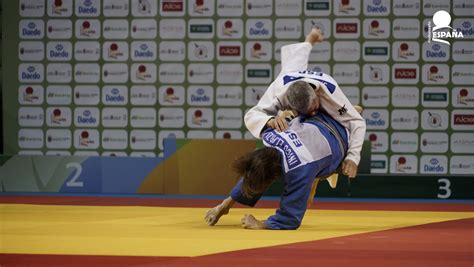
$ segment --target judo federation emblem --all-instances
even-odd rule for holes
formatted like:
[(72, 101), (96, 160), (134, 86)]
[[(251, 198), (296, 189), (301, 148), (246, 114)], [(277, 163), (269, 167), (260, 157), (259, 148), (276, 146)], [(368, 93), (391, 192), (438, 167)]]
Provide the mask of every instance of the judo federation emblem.
[(345, 114), (346, 112), (347, 114), (347, 108), (345, 106), (344, 104), (344, 106), (339, 109), (338, 110), (340, 116), (341, 114), (341, 116)]

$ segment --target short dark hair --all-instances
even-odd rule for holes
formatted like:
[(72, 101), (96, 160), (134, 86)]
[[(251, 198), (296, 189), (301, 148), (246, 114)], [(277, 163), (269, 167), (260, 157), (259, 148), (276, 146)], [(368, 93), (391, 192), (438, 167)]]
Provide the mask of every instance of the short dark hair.
[(289, 105), (292, 109), (296, 111), (300, 114), (307, 114), (315, 98), (317, 97), (312, 86), (306, 82), (302, 81), (296, 81), (290, 85), (286, 93)]
[(282, 175), (281, 156), (280, 152), (276, 148), (265, 147), (248, 153), (234, 161), (232, 165), (233, 170), (241, 177), (243, 177), (242, 192), (244, 196), (249, 197), (263, 193), (276, 179)]

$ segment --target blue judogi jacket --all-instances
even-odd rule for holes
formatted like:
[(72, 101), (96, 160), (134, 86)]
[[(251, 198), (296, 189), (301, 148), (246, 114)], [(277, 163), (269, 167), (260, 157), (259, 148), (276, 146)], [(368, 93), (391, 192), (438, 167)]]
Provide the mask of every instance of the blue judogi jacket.
[[(267, 129), (262, 134), (264, 145), (279, 150), (282, 155), (282, 165), (284, 176), (284, 190), (281, 197), (280, 206), (275, 215), (270, 216), (265, 223), (268, 228), (277, 230), (292, 229), (297, 229), (300, 225), (307, 207), (307, 202), (313, 181), (317, 177), (327, 176), (335, 172), (338, 168), (345, 156), (348, 142), (348, 134), (346, 129), (339, 123), (324, 112), (319, 112), (314, 116), (308, 118), (301, 116), (290, 122), (289, 127), (285, 132), (278, 132), (273, 129)], [(254, 206), (263, 194), (253, 196), (249, 198), (242, 195), (241, 188), (243, 180), (242, 178), (231, 191), (231, 198), (243, 205)], [(329, 130), (328, 125), (337, 132), (339, 138)]]

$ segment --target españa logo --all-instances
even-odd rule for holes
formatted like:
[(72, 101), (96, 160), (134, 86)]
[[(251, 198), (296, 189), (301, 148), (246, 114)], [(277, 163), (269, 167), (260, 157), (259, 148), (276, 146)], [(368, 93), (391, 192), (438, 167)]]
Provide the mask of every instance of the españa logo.
[(438, 42), (450, 45), (450, 42), (443, 39), (455, 39), (464, 38), (462, 31), (458, 31), (454, 29), (450, 26), (451, 21), (451, 17), (449, 13), (443, 10), (439, 10), (434, 14), (432, 19), (434, 26), (431, 25), (431, 21), (428, 21), (428, 43), (434, 42)]

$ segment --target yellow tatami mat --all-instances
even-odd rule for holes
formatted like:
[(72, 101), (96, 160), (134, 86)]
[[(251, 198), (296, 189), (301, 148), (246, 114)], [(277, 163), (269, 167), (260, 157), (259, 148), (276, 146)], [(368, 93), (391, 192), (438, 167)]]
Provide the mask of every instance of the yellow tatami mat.
[(215, 226), (211, 228), (205, 224), (203, 218), (207, 208), (173, 208), (128, 206), (124, 207), (100, 206), (66, 206), (44, 205), (0, 204), (0, 253), (55, 254), (90, 255), (174, 256), (196, 256), (243, 249), (254, 248), (336, 237), (436, 222), (474, 217), (474, 212), (430, 212), (382, 211), (308, 210), (301, 228), (296, 231), (245, 230), (240, 228), (240, 218), (245, 214), (252, 214), (261, 220), (274, 213), (274, 209), (234, 209)]

